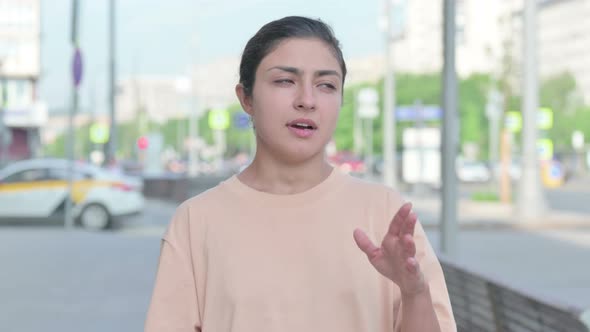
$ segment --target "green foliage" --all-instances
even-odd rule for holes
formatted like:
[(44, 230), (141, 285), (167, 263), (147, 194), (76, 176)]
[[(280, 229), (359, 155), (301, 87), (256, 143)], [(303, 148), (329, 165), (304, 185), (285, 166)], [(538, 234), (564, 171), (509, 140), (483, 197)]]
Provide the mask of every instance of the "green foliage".
[(485, 112), (485, 106), (487, 102), (487, 93), (490, 89), (491, 81), (488, 75), (476, 74), (460, 81), (459, 86), (459, 93), (458, 98), (460, 138), (461, 143), (469, 142), (477, 144), (481, 149), (480, 156), (487, 156), (489, 140), (487, 135), (488, 129), (488, 121)]
[(540, 105), (551, 108), (559, 113), (571, 112), (580, 105), (575, 100), (575, 94), (577, 88), (575, 78), (570, 73), (566, 72), (548, 78), (544, 80), (540, 88)]
[(553, 127), (549, 129), (547, 135), (554, 143), (554, 149), (557, 151), (572, 151), (571, 140), (572, 133), (576, 130), (582, 131), (586, 137), (590, 137), (590, 108), (583, 105), (581, 99), (578, 94), (576, 82), (572, 74), (566, 72), (548, 78), (542, 83), (540, 91), (540, 105), (553, 109), (554, 119)]
[(474, 192), (471, 196), (472, 201), (485, 202), (498, 202), (499, 200), (499, 196), (496, 192), (490, 191), (477, 191), (479, 192)]
[[(374, 85), (365, 83), (350, 86), (344, 89), (343, 100), (336, 129), (335, 128), (334, 139), (338, 150), (348, 150), (352, 151), (354, 147), (353, 133), (354, 131), (354, 123), (356, 104), (356, 95), (360, 89), (368, 87), (374, 87)], [(376, 119), (374, 120), (381, 121)]]

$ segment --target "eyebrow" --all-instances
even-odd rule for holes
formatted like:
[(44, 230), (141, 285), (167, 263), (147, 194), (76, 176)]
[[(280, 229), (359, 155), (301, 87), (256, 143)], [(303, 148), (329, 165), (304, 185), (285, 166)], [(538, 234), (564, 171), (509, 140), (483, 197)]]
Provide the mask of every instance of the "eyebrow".
[[(266, 71), (270, 71), (275, 69), (291, 73), (297, 75), (301, 75), (302, 73), (303, 72), (299, 69), (294, 67), (286, 66), (275, 66), (269, 69)], [(319, 70), (317, 71), (316, 71), (314, 76), (319, 77), (332, 75), (340, 78), (341, 76), (339, 72), (334, 70)]]

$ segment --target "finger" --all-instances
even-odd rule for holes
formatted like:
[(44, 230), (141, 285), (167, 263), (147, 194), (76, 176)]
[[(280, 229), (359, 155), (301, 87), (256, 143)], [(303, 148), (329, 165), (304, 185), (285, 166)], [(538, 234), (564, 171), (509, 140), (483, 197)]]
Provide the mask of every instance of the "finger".
[(380, 252), (380, 248), (374, 245), (367, 235), (360, 229), (356, 229), (353, 234), (353, 236), (358, 247), (371, 259), (375, 257)]
[(403, 239), (404, 245), (404, 253), (406, 257), (414, 257), (416, 254), (416, 246), (412, 236), (408, 234), (406, 234)]
[(388, 232), (389, 234), (394, 236), (398, 236), (402, 228), (404, 220), (406, 219), (412, 208), (412, 204), (409, 202), (407, 202), (403, 204), (395, 215), (393, 219), (390, 224)]
[(413, 211), (408, 214), (408, 215), (403, 224), (401, 234), (408, 234), (412, 235), (414, 234), (415, 226), (417, 222), (417, 216)]
[(413, 274), (417, 274), (418, 273), (420, 269), (418, 261), (413, 257), (411, 257), (406, 259), (406, 267), (407, 271)]

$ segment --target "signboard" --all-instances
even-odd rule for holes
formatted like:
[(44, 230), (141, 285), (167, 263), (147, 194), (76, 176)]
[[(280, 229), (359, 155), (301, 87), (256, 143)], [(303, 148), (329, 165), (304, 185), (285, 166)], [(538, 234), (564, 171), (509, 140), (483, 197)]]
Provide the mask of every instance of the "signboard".
[(90, 130), (89, 137), (91, 142), (97, 144), (105, 144), (109, 139), (110, 134), (108, 125), (107, 125), (103, 123), (95, 123), (90, 126)]
[(441, 133), (440, 128), (426, 127), (428, 128), (408, 128), (404, 129), (403, 134), (403, 144), (404, 148), (439, 148), (441, 145)]
[(233, 114), (233, 127), (237, 129), (248, 129), (250, 126), (250, 118), (248, 114), (243, 112), (238, 112)]
[(541, 174), (543, 183), (546, 187), (550, 188), (554, 188), (558, 187), (562, 185), (564, 181), (565, 175), (563, 167), (560, 162), (553, 160), (549, 160), (551, 161), (546, 161), (542, 164), (541, 169)]
[(442, 119), (443, 112), (441, 108), (437, 105), (403, 105), (397, 107), (395, 111), (397, 121), (416, 121), (420, 120), (425, 121), (434, 121)]
[[(540, 108), (536, 114), (537, 120), (537, 128), (542, 130), (546, 130), (552, 128), (553, 124), (553, 113), (552, 109), (548, 108)], [(506, 113), (505, 122), (505, 128), (512, 132), (520, 132), (522, 129), (523, 121), (522, 114), (517, 111), (511, 111)]]
[(379, 113), (378, 104), (378, 94), (376, 90), (372, 88), (364, 88), (359, 91), (357, 98), (357, 110), (359, 118), (364, 119), (373, 119), (377, 117)]
[(40, 127), (45, 125), (48, 120), (48, 109), (46, 104), (41, 102), (37, 102), (25, 107), (8, 107), (3, 110), (3, 118), (4, 124), (8, 127)]
[(0, 36), (0, 58), (1, 66), (0, 70), (4, 76), (11, 77), (35, 77), (39, 76), (40, 68), (40, 0), (4, 0), (0, 2)]
[(537, 125), (539, 129), (546, 130), (552, 128), (553, 124), (553, 113), (552, 109), (548, 108), (540, 108), (538, 112), (537, 113)]
[(519, 132), (522, 128), (522, 116), (520, 112), (515, 111), (511, 111), (506, 113), (505, 120), (505, 128), (509, 131), (515, 133), (515, 132)]
[(214, 109), (209, 111), (208, 120), (209, 127), (214, 130), (225, 130), (229, 128), (230, 124), (230, 116), (229, 112), (225, 109)]
[(552, 140), (548, 139), (539, 139), (537, 142), (537, 148), (538, 156), (540, 160), (551, 160), (553, 157), (553, 144)]
[(414, 184), (418, 183), (423, 184), (429, 184), (438, 187), (441, 182), (441, 154), (439, 149), (404, 149), (402, 157), (402, 174), (405, 182)]
[(82, 79), (83, 69), (83, 63), (81, 51), (79, 48), (76, 48), (74, 55), (72, 66), (72, 70), (74, 85), (77, 89), (79, 87)]

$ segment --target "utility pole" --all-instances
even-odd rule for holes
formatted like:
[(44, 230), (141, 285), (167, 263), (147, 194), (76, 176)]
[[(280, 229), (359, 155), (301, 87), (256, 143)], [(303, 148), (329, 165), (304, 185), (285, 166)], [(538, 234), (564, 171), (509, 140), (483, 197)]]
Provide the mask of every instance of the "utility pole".
[(75, 142), (74, 123), (74, 118), (78, 111), (79, 103), (79, 88), (82, 77), (82, 56), (79, 44), (79, 33), (78, 29), (79, 11), (79, 0), (72, 0), (71, 42), (74, 51), (72, 65), (72, 104), (69, 112), (68, 123), (67, 156), (68, 154), (68, 182), (65, 205), (65, 217), (64, 224), (65, 228), (70, 229), (74, 228), (73, 202), (72, 201), (73, 197), (74, 161)]
[(115, 0), (110, 0), (109, 3), (109, 64), (109, 92), (110, 122), (109, 139), (107, 147), (105, 162), (107, 164), (115, 160), (117, 140), (116, 102), (116, 23), (116, 13)]
[(455, 37), (456, 25), (455, 21), (456, 5), (455, 0), (444, 0), (443, 15), (444, 19), (443, 46), (444, 61), (443, 70), (443, 94), (442, 167), (442, 187), (441, 246), (442, 252), (452, 257), (457, 255), (457, 181), (456, 177), (455, 164), (458, 145), (457, 88), (457, 78), (455, 64)]
[(395, 152), (396, 148), (395, 123), (395, 80), (392, 68), (392, 44), (396, 36), (392, 36), (392, 25), (391, 4), (392, 0), (384, 0), (383, 13), (383, 24), (385, 48), (384, 51), (385, 64), (384, 85), (384, 99), (383, 122), (383, 180), (384, 184), (390, 187), (397, 187), (396, 174)]
[(543, 215), (546, 210), (546, 204), (539, 178), (539, 167), (536, 144), (538, 135), (537, 130), (538, 92), (537, 42), (537, 36), (536, 32), (537, 26), (537, 7), (536, 0), (526, 0), (525, 3), (523, 22), (524, 31), (523, 50), (524, 70), (522, 111), (523, 115), (522, 146), (523, 157), (522, 172), (519, 185), (518, 202), (518, 215), (522, 221), (529, 221), (537, 218)]

